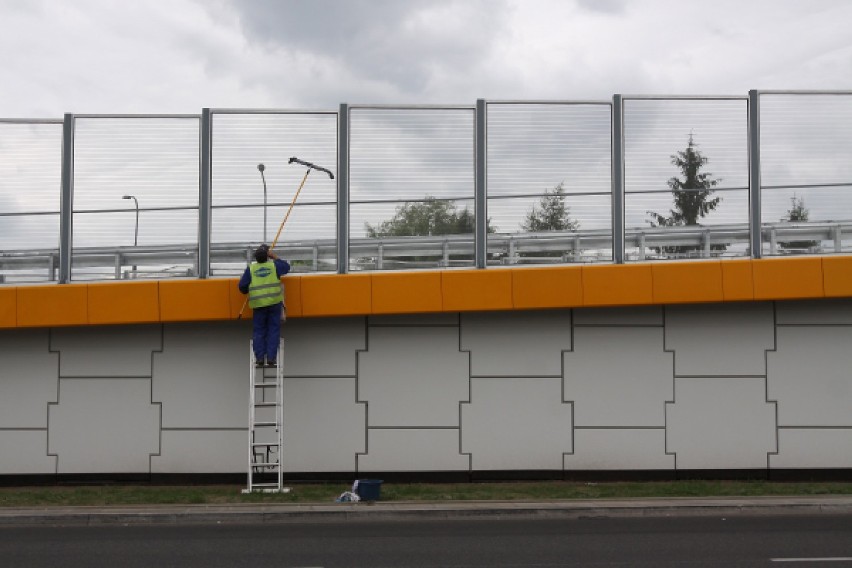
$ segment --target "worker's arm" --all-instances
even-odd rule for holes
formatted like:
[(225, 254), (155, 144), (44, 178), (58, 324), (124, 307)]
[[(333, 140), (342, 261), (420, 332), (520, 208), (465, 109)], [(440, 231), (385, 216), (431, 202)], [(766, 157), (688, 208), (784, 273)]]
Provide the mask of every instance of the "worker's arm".
[(277, 275), (279, 278), (285, 275), (290, 271), (291, 267), (289, 263), (285, 260), (280, 259), (270, 251), (269, 258), (272, 259), (275, 266)]
[(238, 288), (242, 294), (248, 294), (249, 286), (251, 282), (251, 274), (250, 269), (251, 268), (247, 267), (238, 284)]

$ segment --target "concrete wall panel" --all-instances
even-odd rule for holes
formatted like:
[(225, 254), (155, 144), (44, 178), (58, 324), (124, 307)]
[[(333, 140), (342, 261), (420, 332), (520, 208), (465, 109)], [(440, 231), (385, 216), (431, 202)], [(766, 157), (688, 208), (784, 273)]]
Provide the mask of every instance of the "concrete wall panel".
[(197, 472), (214, 473), (246, 473), (248, 460), (247, 451), (247, 430), (164, 430), (161, 434), (160, 455), (151, 456), (151, 473), (193, 473)]
[(852, 429), (785, 429), (779, 429), (779, 440), (778, 455), (770, 455), (770, 468), (852, 468)]
[(545, 470), (562, 470), (562, 454), (571, 451), (571, 433), (572, 425), (571, 406), (561, 401), (562, 380), (549, 378), (471, 379), (471, 404), (462, 404), (462, 452), (471, 454), (472, 470), (540, 469)]
[(163, 428), (246, 428), (248, 421), (248, 379), (250, 352), (249, 347), (250, 329), (238, 322), (212, 324), (168, 324), (164, 328), (163, 353), (154, 353), (153, 400), (162, 403)]
[(370, 329), (369, 351), (359, 354), (359, 372), (358, 401), (369, 402), (368, 421), (369, 427), (459, 427), (459, 403), (469, 397), (469, 362), (467, 354), (459, 352), (458, 328), (431, 327), (415, 328), (374, 327)]
[(852, 426), (852, 333), (852, 327), (779, 327), (777, 332), (778, 340), (778, 351), (768, 353), (768, 398), (778, 402), (778, 420), (780, 426)]
[(142, 325), (140, 326), (109, 326), (58, 328), (52, 331), (51, 350), (60, 353), (60, 377), (150, 377), (152, 373), (152, 352), (160, 350), (162, 343), (162, 325)]
[(285, 375), (289, 377), (300, 376), (356, 376), (356, 351), (366, 349), (366, 329), (364, 317), (351, 317), (347, 318), (302, 318), (288, 320), (281, 329), (285, 340), (284, 353)]
[(368, 434), (368, 454), (358, 456), (358, 468), (359, 472), (412, 471), (468, 471), (470, 462), (468, 456), (460, 454), (459, 429), (369, 429)]
[(742, 376), (766, 374), (765, 351), (774, 347), (774, 323), (772, 303), (745, 303), (741, 304), (722, 304), (667, 306), (665, 311), (666, 327), (666, 349), (675, 351), (675, 375), (680, 376), (688, 375), (699, 376)]
[(676, 454), (677, 469), (733, 469), (766, 468), (768, 464), (767, 455), (777, 450), (775, 405), (766, 401), (765, 380), (761, 378), (685, 378), (676, 380), (675, 393), (675, 402), (666, 405), (667, 451)]
[(356, 380), (352, 378), (287, 378), (284, 387), (284, 461), (285, 471), (307, 472), (334, 472), (355, 471), (357, 454), (366, 452), (366, 406), (356, 402)]
[(49, 453), (57, 455), (57, 473), (146, 473), (150, 471), (149, 455), (159, 453), (160, 407), (151, 403), (151, 379), (97, 379), (63, 379), (60, 383), (59, 404), (49, 406), (50, 427), (48, 441)]
[(56, 473), (56, 456), (47, 456), (47, 430), (0, 430), (0, 475), (23, 474), (51, 474)]
[(0, 428), (47, 428), (47, 403), (56, 401), (58, 386), (58, 354), (48, 352), (49, 331), (45, 329), (0, 331)]
[(501, 376), (506, 377), (529, 376), (561, 376), (562, 350), (571, 350), (571, 310), (550, 311), (484, 312), (461, 314), (461, 349), (470, 352), (471, 376)]
[(665, 454), (665, 429), (574, 429), (574, 454), (564, 456), (564, 466), (566, 470), (674, 470), (674, 456)]
[(574, 333), (574, 352), (564, 354), (565, 399), (573, 402), (575, 426), (644, 427), (664, 427), (664, 403), (673, 397), (672, 355), (663, 351), (663, 328), (637, 327), (577, 327)]

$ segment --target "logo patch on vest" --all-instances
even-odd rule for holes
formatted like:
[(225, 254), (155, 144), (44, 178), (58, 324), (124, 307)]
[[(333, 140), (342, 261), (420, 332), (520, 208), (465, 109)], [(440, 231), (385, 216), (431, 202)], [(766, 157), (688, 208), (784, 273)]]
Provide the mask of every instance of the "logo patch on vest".
[(255, 274), (259, 277), (263, 278), (268, 276), (271, 274), (271, 270), (267, 267), (261, 267), (255, 271)]

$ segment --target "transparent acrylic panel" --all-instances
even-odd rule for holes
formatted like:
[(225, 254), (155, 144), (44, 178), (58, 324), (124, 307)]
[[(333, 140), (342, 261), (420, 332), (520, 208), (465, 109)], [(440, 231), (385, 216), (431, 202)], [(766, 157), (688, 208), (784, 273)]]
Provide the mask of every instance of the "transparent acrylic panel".
[[(333, 112), (301, 113), (217, 113), (212, 113), (212, 171), (211, 276), (240, 276), (251, 258), (252, 251), (262, 242), (272, 244), (290, 207), (294, 204), (276, 245), (279, 254), (291, 262), (294, 272), (336, 271), (337, 133), (337, 114)], [(306, 176), (307, 168), (297, 163), (289, 164), (291, 156), (333, 171), (335, 179), (314, 169)], [(257, 167), (263, 163), (263, 174)]]
[(262, 225), (263, 207), (217, 207), (212, 210), (211, 259), (211, 273), (215, 276), (240, 276), (251, 258), (254, 250), (262, 241), (271, 245), (280, 227), (281, 231), (275, 250), (280, 257), (290, 261), (294, 272), (336, 271), (337, 267), (336, 222), (336, 205), (317, 205), (298, 202), (293, 208), (287, 221), (281, 226), (290, 206), (270, 206), (267, 210), (267, 238), (263, 239), (263, 229)]
[[(761, 183), (764, 188), (781, 186), (845, 184), (845, 191), (849, 191), (852, 182), (852, 94), (818, 95), (786, 94), (761, 94), (760, 99), (760, 125)], [(851, 209), (846, 217), (852, 217)]]
[(852, 252), (852, 219), (848, 213), (852, 208), (852, 185), (847, 186), (809, 187), (762, 189), (762, 248), (764, 256), (799, 254), (831, 254)]
[(7, 283), (55, 281), (58, 277), (59, 255), (58, 243), (60, 222), (58, 212), (47, 214), (22, 214), (0, 217), (0, 232), (4, 249), (0, 254), (0, 284)]
[[(336, 177), (337, 159), (337, 113), (223, 114), (214, 111), (212, 115), (212, 203), (214, 207), (223, 206), (264, 205), (263, 178), (267, 185), (266, 202), (271, 205), (291, 202), (306, 172), (306, 168), (298, 164), (288, 164), (289, 158), (295, 157), (332, 171)], [(336, 180), (331, 180), (327, 174), (315, 170), (308, 176), (297, 203), (336, 203)], [(263, 177), (258, 169), (259, 163), (264, 165)]]
[(852, 228), (852, 118), (852, 94), (770, 94), (760, 96), (761, 158), (761, 185), (763, 254), (768, 255), (849, 253)]
[(391, 201), (419, 200), (428, 197), (439, 199), (472, 198), (474, 194), (474, 124), (475, 114), (473, 109), (409, 108), (356, 108), (350, 109), (350, 202)]
[[(59, 212), (61, 190), (62, 124), (0, 123), (0, 214), (46, 212)], [(0, 239), (0, 249), (7, 249), (4, 241)], [(58, 226), (55, 232), (58, 238)]]
[[(489, 103), (487, 108), (488, 144), (487, 164), (489, 233), (488, 238), (489, 263), (581, 262), (611, 259), (611, 105), (582, 103)], [(541, 233), (554, 233), (544, 240)]]
[(349, 250), (351, 271), (437, 268), (474, 266), (474, 199), (433, 199), (426, 201), (363, 203), (350, 205), (350, 221), (351, 233)]
[(75, 121), (75, 140), (72, 279), (89, 280), (121, 277), (120, 267), (126, 258), (133, 259), (133, 277), (165, 278), (197, 274), (199, 169), (199, 119), (195, 117), (106, 117), (78, 117)]
[(748, 224), (749, 220), (748, 171), (747, 101), (743, 99), (627, 99), (624, 104), (625, 174), (625, 253), (628, 260), (735, 257), (748, 254)]
[(564, 200), (568, 215), (576, 225), (574, 230), (548, 230), (533, 232), (521, 230), (526, 218), (534, 208), (541, 209), (541, 197), (504, 198), (489, 198), (488, 210), (489, 226), (487, 261), (489, 265), (522, 264), (547, 264), (569, 262), (610, 262), (612, 258), (611, 195), (568, 195)]
[[(198, 276), (197, 257), (198, 209), (184, 209), (140, 210), (138, 225), (138, 245), (134, 246), (137, 228), (135, 210), (84, 212), (75, 213), (72, 280), (88, 280), (126, 278), (160, 278)], [(111, 243), (104, 247), (103, 242)]]
[(566, 194), (585, 193), (611, 193), (611, 104), (531, 103), (489, 103), (487, 107), (487, 169), (489, 197), (506, 196), (541, 195), (561, 183)]
[(57, 275), (60, 225), (59, 214), (61, 193), (62, 124), (2, 122), (0, 126), (0, 283), (55, 281)]

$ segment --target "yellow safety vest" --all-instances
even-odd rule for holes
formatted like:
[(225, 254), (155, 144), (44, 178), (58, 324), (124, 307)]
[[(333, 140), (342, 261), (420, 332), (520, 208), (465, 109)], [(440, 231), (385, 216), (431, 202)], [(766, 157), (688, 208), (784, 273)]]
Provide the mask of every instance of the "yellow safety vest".
[(250, 268), (251, 276), (251, 281), (249, 287), (249, 306), (254, 309), (273, 305), (284, 301), (284, 291), (273, 261), (268, 261), (264, 263), (252, 263)]

